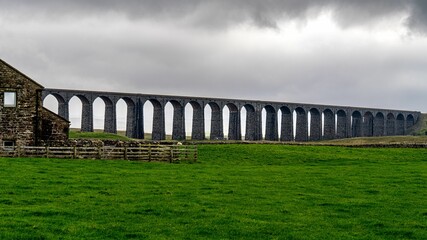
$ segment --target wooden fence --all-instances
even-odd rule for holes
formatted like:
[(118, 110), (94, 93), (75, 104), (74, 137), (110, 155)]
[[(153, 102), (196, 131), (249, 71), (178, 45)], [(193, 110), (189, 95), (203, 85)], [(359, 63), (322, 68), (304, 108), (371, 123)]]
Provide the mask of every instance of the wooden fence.
[(179, 161), (185, 161), (196, 162), (198, 157), (197, 145), (142, 145), (138, 147), (42, 147), (24, 146), (4, 147), (0, 147), (0, 157), (33, 157), (56, 158), (79, 159), (119, 159), (141, 161), (181, 162)]

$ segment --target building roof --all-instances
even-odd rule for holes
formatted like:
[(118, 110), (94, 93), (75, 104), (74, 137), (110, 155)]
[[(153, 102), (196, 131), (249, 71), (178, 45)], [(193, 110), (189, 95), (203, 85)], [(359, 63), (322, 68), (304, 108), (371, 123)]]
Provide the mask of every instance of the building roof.
[(42, 107), (42, 111), (45, 111), (56, 116), (57, 117), (69, 123), (71, 122), (67, 119), (63, 117), (58, 114), (57, 114), (54, 112), (44, 107)]
[(44, 88), (44, 86), (43, 86), (23, 73), (3, 60), (1, 59), (0, 58), (0, 62), (3, 63), (3, 64), (17, 72), (26, 78), (30, 81), (32, 82), (41, 88)]

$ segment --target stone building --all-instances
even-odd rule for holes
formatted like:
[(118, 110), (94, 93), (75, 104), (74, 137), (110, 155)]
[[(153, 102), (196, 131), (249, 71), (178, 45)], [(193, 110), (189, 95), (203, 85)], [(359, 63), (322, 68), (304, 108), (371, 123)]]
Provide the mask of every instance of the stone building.
[(0, 146), (36, 146), (48, 144), (52, 142), (68, 140), (69, 121), (50, 111), (42, 106), (42, 90), (45, 88), (7, 63), (0, 59)]

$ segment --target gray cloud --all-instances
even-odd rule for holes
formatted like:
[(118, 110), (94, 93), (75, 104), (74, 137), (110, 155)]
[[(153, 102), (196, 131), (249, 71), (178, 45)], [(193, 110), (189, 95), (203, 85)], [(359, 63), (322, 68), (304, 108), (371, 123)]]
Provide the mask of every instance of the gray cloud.
[(408, 29), (423, 34), (427, 29), (427, 2), (422, 0), (313, 0), (309, 1), (295, 0), (288, 1), (278, 0), (227, 0), (205, 1), (188, 0), (174, 1), (159, 0), (97, 1), (72, 1), (50, 0), (28, 1), (18, 0), (10, 1), (0, 0), (0, 57), (48, 87), (185, 95), (207, 96), (318, 103), (427, 110), (421, 100), (427, 87), (425, 82), (427, 46), (425, 39), (387, 44), (375, 40), (355, 39), (351, 37), (312, 39), (297, 46), (304, 48), (296, 50), (286, 42), (275, 47), (266, 46), (272, 42), (260, 40), (246, 46), (241, 46), (247, 40), (232, 36), (236, 27), (242, 24), (258, 26), (256, 38), (267, 35), (280, 26), (280, 22), (292, 20), (304, 23), (326, 11), (330, 11), (337, 24), (343, 28), (372, 25), (396, 16), (402, 16)]
[(348, 26), (369, 24), (378, 20), (386, 18), (397, 13), (407, 13), (407, 27), (418, 32), (424, 32), (427, 28), (427, 2), (423, 0), (363, 0), (359, 1), (349, 0), (220, 0), (213, 1), (203, 0), (128, 0), (124, 1), (108, 0), (89, 1), (81, 0), (68, 1), (62, 0), (44, 0), (36, 1), (18, 0), (12, 1), (0, 0), (0, 5), (5, 7), (0, 12), (14, 16), (16, 11), (25, 12), (26, 17), (47, 17), (51, 19), (67, 16), (72, 17), (90, 14), (99, 15), (109, 13), (123, 14), (132, 19), (146, 19), (156, 21), (175, 21), (204, 27), (221, 28), (242, 23), (251, 23), (260, 27), (276, 28), (279, 21), (292, 19), (302, 21), (316, 16), (323, 11), (333, 11), (334, 15), (340, 24), (344, 27)]
[(426, 34), (427, 30), (427, 1), (421, 0), (413, 0), (411, 3), (411, 8), (412, 10), (410, 15), (407, 20), (407, 23), (410, 28), (420, 33)]

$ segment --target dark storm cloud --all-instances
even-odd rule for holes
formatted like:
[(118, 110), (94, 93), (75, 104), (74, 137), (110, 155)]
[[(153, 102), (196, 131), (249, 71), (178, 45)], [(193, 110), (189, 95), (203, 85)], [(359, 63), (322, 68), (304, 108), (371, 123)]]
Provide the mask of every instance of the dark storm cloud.
[(280, 20), (294, 19), (304, 21), (308, 18), (314, 17), (321, 12), (332, 10), (335, 17), (342, 26), (363, 25), (399, 13), (407, 13), (407, 25), (412, 29), (420, 32), (427, 30), (427, 1), (423, 0), (361, 0), (357, 1), (351, 0), (218, 0), (214, 1), (210, 0), (128, 0), (124, 1), (110, 0), (94, 0), (90, 1), (82, 0), (67, 1), (63, 0), (44, 0), (34, 1), (16, 0), (12, 1), (6, 0), (0, 0), (2, 8), (1, 12), (8, 12), (13, 16), (13, 11), (27, 11), (27, 17), (38, 16), (56, 17), (111, 13), (123, 14), (132, 19), (149, 19), (157, 21), (167, 20), (172, 21), (183, 21), (188, 24), (212, 28), (219, 28), (242, 23), (251, 23), (261, 27), (275, 28)]
[(407, 22), (408, 26), (412, 29), (418, 31), (422, 33), (426, 33), (427, 31), (427, 1), (423, 0), (413, 0), (411, 3), (412, 10)]

